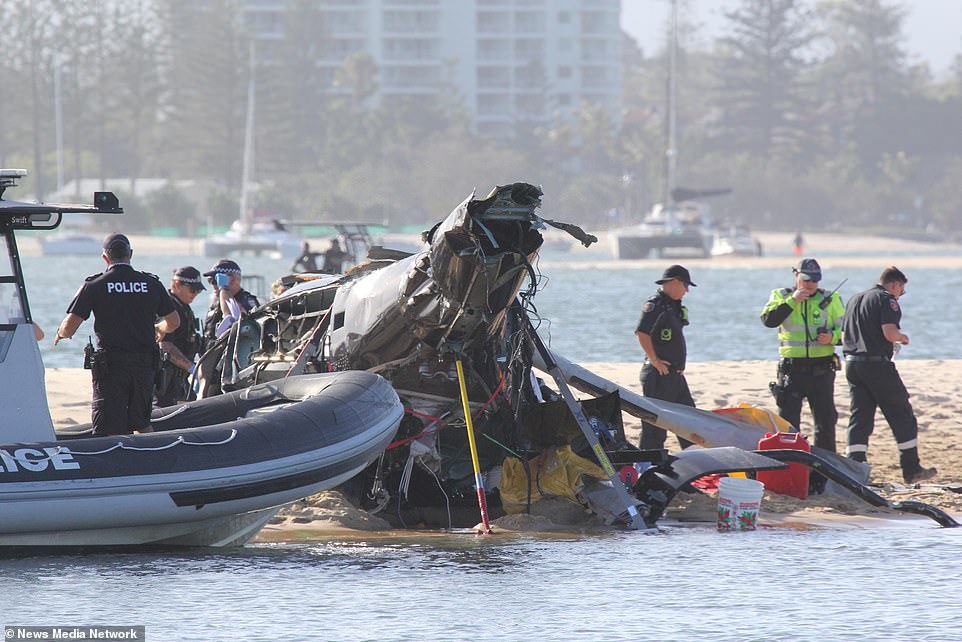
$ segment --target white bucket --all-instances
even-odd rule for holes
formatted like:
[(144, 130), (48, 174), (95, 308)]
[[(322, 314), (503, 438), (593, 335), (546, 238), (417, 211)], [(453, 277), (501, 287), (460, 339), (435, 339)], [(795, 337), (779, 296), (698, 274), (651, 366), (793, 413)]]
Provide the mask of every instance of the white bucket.
[(717, 529), (722, 530), (755, 530), (765, 484), (755, 480), (737, 477), (724, 477), (719, 480), (717, 520)]

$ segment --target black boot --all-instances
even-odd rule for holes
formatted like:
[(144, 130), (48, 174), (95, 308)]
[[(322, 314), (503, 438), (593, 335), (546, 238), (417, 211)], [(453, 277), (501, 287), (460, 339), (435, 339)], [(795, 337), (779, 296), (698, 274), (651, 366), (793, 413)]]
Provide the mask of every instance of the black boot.
[(900, 464), (902, 471), (904, 481), (908, 484), (915, 484), (932, 478), (937, 475), (937, 470), (935, 467), (927, 468), (921, 466), (918, 453), (918, 447), (900, 451)]

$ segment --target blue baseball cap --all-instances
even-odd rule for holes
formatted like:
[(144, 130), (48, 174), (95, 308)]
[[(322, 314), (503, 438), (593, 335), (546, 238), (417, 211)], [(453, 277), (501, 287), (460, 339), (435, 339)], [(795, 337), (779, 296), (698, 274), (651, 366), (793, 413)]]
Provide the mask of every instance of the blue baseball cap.
[(817, 282), (821, 280), (821, 270), (820, 266), (816, 260), (812, 258), (804, 258), (798, 263), (794, 269), (794, 272), (802, 276), (803, 279)]

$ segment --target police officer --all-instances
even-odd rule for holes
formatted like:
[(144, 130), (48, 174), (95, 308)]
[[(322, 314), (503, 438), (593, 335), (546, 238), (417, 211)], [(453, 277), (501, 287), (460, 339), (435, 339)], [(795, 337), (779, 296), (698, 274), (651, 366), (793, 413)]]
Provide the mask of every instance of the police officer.
[(780, 416), (799, 429), (803, 398), (807, 399), (814, 421), (814, 445), (832, 452), (836, 452), (836, 427), (838, 416), (834, 401), (835, 374), (839, 364), (836, 360), (834, 346), (841, 343), (841, 325), (844, 308), (838, 293), (830, 293), (818, 287), (822, 275), (818, 262), (811, 258), (803, 258), (793, 269), (795, 281), (794, 287), (773, 290), (760, 315), (763, 324), (770, 328), (778, 328), (779, 350), (778, 378), (772, 387)]
[[(649, 298), (644, 305), (635, 334), (646, 356), (640, 375), (644, 396), (695, 407), (684, 373), (688, 351), (682, 329), (689, 324), (687, 310), (681, 303), (682, 298), (694, 284), (687, 269), (680, 265), (671, 265), (664, 272), (662, 278), (654, 282), (660, 286), (656, 294)], [(642, 422), (640, 449), (660, 449), (664, 447), (667, 431), (647, 422)], [(683, 449), (692, 443), (680, 438), (679, 443)]]
[(241, 287), (241, 269), (237, 263), (228, 259), (221, 259), (204, 275), (214, 287), (212, 299), (205, 322), (204, 331), (205, 349), (210, 349), (217, 339), (238, 320), (260, 305), (256, 297)]
[(352, 258), (350, 254), (341, 249), (338, 239), (331, 239), (329, 248), (324, 253), (324, 261), (322, 269), (323, 273), (338, 274), (342, 272), (344, 262)]
[(93, 392), (92, 421), (95, 435), (128, 434), (132, 432), (150, 432), (151, 399), (159, 354), (157, 343), (164, 335), (178, 329), (179, 318), (162, 284), (156, 276), (135, 270), (130, 264), (132, 250), (126, 235), (114, 233), (104, 240), (102, 255), (107, 265), (105, 272), (88, 277), (67, 309), (67, 315), (59, 326), (54, 343), (73, 336), (83, 321), (93, 312), (98, 349), (94, 356), (92, 371)]
[(163, 355), (162, 365), (163, 373), (154, 393), (154, 405), (158, 407), (172, 406), (179, 402), (188, 400), (190, 392), (188, 378), (194, 367), (194, 358), (201, 348), (202, 341), (197, 331), (197, 320), (190, 306), (201, 290), (205, 289), (200, 272), (192, 266), (186, 266), (174, 270), (168, 293), (180, 320), (178, 328), (164, 337), (160, 344)]
[(892, 266), (884, 269), (876, 286), (853, 297), (846, 307), (843, 323), (843, 351), (846, 363), (846, 373), (850, 394), (850, 417), (848, 429), (847, 456), (857, 461), (866, 462), (869, 438), (873, 431), (876, 408), (880, 408), (894, 435), (900, 455), (900, 465), (904, 481), (911, 484), (932, 478), (937, 474), (937, 469), (922, 467), (919, 460), (917, 420), (909, 400), (909, 395), (892, 360), (896, 345), (908, 345), (909, 337), (900, 331), (901, 309), (898, 300), (906, 291), (907, 277), (897, 268)]
[(312, 252), (308, 241), (303, 241), (301, 248), (301, 253), (290, 267), (290, 271), (293, 273), (303, 272), (308, 273), (314, 273), (318, 271), (316, 260), (323, 253)]

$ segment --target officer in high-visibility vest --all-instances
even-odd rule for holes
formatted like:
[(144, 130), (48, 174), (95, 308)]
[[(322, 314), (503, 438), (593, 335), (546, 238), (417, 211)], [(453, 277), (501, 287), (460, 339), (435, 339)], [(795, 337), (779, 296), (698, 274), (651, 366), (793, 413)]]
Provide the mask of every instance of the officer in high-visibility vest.
[(764, 326), (778, 329), (780, 359), (777, 371), (777, 379), (771, 386), (781, 416), (798, 429), (803, 399), (807, 398), (814, 421), (814, 446), (836, 452), (836, 426), (838, 415), (834, 401), (834, 388), (836, 373), (840, 365), (833, 346), (841, 344), (841, 330), (844, 307), (838, 292), (830, 293), (818, 287), (822, 274), (818, 262), (812, 258), (803, 258), (793, 269), (795, 280), (794, 287), (774, 289), (760, 315)]

